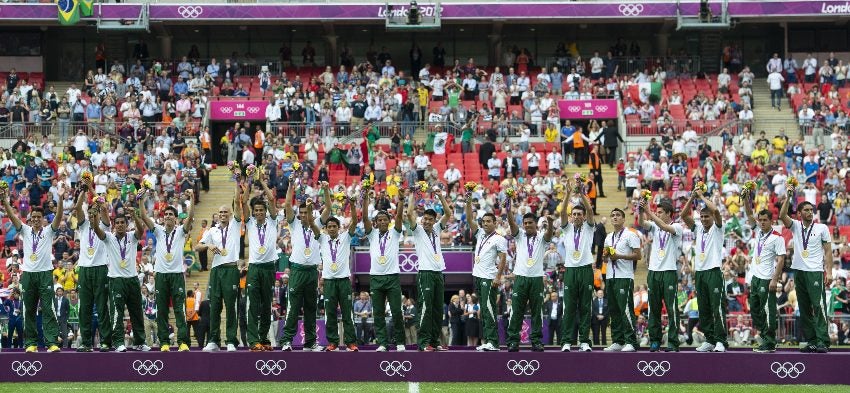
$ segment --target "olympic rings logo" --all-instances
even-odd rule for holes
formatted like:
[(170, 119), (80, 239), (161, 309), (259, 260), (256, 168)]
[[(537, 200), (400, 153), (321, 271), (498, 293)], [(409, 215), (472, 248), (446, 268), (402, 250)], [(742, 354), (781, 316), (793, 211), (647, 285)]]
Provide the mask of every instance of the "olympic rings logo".
[(412, 253), (407, 254), (400, 254), (399, 263), (400, 270), (404, 272), (413, 272), (418, 270), (418, 255)]
[(258, 113), (260, 110), (260, 108), (256, 107), (248, 107), (247, 110), (247, 112), (254, 114)]
[(778, 362), (773, 362), (770, 367), (771, 371), (778, 377), (781, 379), (788, 378), (795, 379), (799, 377), (806, 369), (805, 365), (800, 362), (795, 363), (787, 362), (782, 363)]
[(379, 363), (379, 369), (383, 372), (388, 376), (393, 376), (397, 375), (401, 377), (405, 377), (404, 373), (408, 372), (412, 370), (412, 363), (409, 361), (386, 361), (386, 360)]
[(178, 12), (183, 18), (192, 19), (199, 17), (203, 12), (203, 8), (200, 6), (178, 6)]
[(222, 113), (225, 114), (230, 114), (233, 110), (233, 108), (231, 107), (222, 107), (218, 110)]
[(266, 361), (262, 360), (256, 360), (255, 367), (263, 376), (274, 375), (276, 376), (281, 374), (287, 368), (287, 364), (285, 360), (270, 360)]
[(594, 109), (599, 112), (604, 112), (608, 110), (608, 106), (604, 105), (596, 105)]
[(669, 371), (671, 367), (669, 361), (649, 361), (649, 362), (641, 360), (637, 364), (637, 370), (641, 372), (644, 376), (648, 377), (652, 376), (656, 376), (660, 377), (665, 375)]
[(575, 113), (578, 112), (582, 110), (581, 106), (569, 106), (567, 107), (568, 111)]
[(11, 370), (21, 377), (26, 376), (34, 376), (44, 367), (40, 361), (13, 361), (11, 364)]
[(140, 375), (149, 375), (153, 376), (158, 374), (162, 370), (164, 369), (164, 363), (160, 360), (135, 360), (132, 364), (132, 368)]
[(621, 14), (625, 16), (637, 16), (641, 14), (644, 10), (644, 6), (642, 4), (626, 3), (619, 5), (618, 9)]
[(512, 372), (516, 376), (522, 376), (520, 375), (530, 376), (534, 374), (540, 367), (539, 361), (535, 360), (509, 360), (507, 363), (508, 370)]

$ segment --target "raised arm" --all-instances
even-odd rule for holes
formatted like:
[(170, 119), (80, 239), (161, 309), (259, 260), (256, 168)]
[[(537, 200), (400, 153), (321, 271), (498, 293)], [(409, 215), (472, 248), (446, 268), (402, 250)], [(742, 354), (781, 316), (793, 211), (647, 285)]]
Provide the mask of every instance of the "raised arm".
[[(288, 180), (289, 182), (285, 196), (284, 203), (284, 212), (285, 218), (288, 222), (292, 222), (295, 217), (293, 206), (294, 191), (295, 187), (295, 182), (291, 180)], [(271, 208), (268, 209), (271, 211)]]
[[(124, 210), (126, 216), (132, 217), (134, 222), (135, 232), (136, 239), (141, 240), (144, 235), (144, 224), (135, 208), (131, 207), (125, 207)], [(125, 220), (127, 219), (125, 216)]]
[[(308, 218), (307, 226), (312, 230), (315, 239), (318, 239), (321, 233), (321, 229), (313, 218), (313, 204), (308, 204), (306, 208), (306, 214)], [(306, 224), (302, 222), (302, 225)]]
[(506, 206), (506, 214), (510, 232), (511, 236), (515, 237), (519, 234), (519, 229), (516, 223), (516, 219), (513, 214), (510, 202)]
[[(642, 207), (642, 213), (645, 212), (646, 216), (662, 230), (671, 234), (674, 235), (676, 234), (676, 230), (671, 223), (666, 223), (662, 220), (650, 210), (645, 207), (646, 201), (641, 201)], [(644, 221), (641, 225), (642, 225), (644, 229), (647, 229), (648, 227)], [(643, 217), (640, 218), (643, 219)]]
[(58, 188), (58, 196), (57, 211), (51, 224), (52, 229), (55, 231), (59, 229), (59, 225), (64, 219), (64, 198), (67, 190), (61, 182)]
[(441, 226), (444, 228), (446, 227), (452, 214), (451, 213), (451, 206), (446, 199), (442, 191), (435, 191), (441, 203), (443, 211), (443, 214), (440, 221)]
[[(260, 181), (261, 187), (267, 202), (267, 208), (270, 214), (273, 218), (278, 216), (278, 209), (274, 195), (268, 187), (267, 182), (263, 181)], [(288, 190), (288, 194), (292, 190), (294, 191), (292, 183)], [(287, 204), (287, 208), (291, 209), (291, 205)]]
[(140, 218), (144, 224), (149, 230), (153, 230), (155, 227), (155, 223), (148, 214), (146, 206), (147, 193), (139, 201), (139, 206)]
[(591, 204), (590, 200), (586, 194), (582, 194), (582, 202), (586, 212), (586, 219), (587, 223), (591, 225), (595, 225), (594, 215), (594, 211)]
[(693, 230), (695, 223), (692, 214), (693, 203), (694, 197), (694, 193), (693, 191), (685, 204), (682, 211), (681, 216), (682, 219), (688, 229)]
[(22, 223), (20, 218), (17, 214), (17, 211), (12, 208), (10, 204), (9, 197), (10, 197), (9, 193), (8, 188), (2, 190), (2, 201), (5, 212), (14, 226), (17, 231), (20, 231), (22, 227)]
[[(366, 234), (371, 233), (372, 229), (372, 223), (369, 217), (369, 193), (365, 192), (362, 198), (362, 206), (363, 210), (362, 215), (362, 221), (364, 225), (364, 229)], [(349, 202), (352, 203), (354, 202)]]
[(561, 226), (565, 225), (569, 219), (568, 210), (568, 206), (571, 195), (571, 181), (568, 179), (566, 182), (564, 198), (561, 203), (561, 210), (560, 214), (561, 220)]
[(243, 190), (240, 182), (236, 181), (235, 184), (235, 195), (232, 204), (233, 216), (236, 220), (240, 222), (242, 221), (241, 216), (242, 210), (242, 206)]
[(195, 208), (194, 197), (194, 189), (189, 189), (185, 192), (189, 202), (189, 206), (188, 211), (187, 218), (184, 222), (183, 226), (185, 234), (189, 234), (192, 229), (194, 217)]
[(330, 217), (331, 213), (332, 204), (329, 185), (327, 182), (322, 182), (321, 189), (323, 194), (324, 204), (321, 215), (320, 220), (323, 225), (325, 224)]
[(74, 207), (74, 213), (78, 223), (78, 225), (83, 223), (85, 220), (85, 214), (83, 210), (83, 200), (85, 199), (87, 191), (81, 190), (77, 196)]
[(473, 215), (472, 206), (472, 201), (471, 197), (466, 199), (465, 208), (465, 214), (468, 225), (470, 229), (471, 235), (474, 236), (477, 231), (478, 231), (479, 227)]
[(546, 216), (547, 224), (547, 228), (544, 234), (544, 242), (550, 242), (554, 234), (554, 230), (553, 226), (554, 218), (552, 215), (548, 214)]
[(355, 235), (356, 231), (356, 221), (357, 215), (356, 208), (356, 204), (354, 200), (349, 200), (351, 219), (348, 227), (348, 231), (349, 235), (353, 237)]
[(403, 226), (403, 217), (404, 219), (403, 211), (404, 209), (403, 198), (399, 195), (397, 205), (396, 203), (397, 208), (394, 227), (397, 232), (402, 232)]
[(416, 213), (414, 208), (415, 204), (415, 198), (416, 200), (415, 192), (411, 192), (408, 200), (407, 219), (411, 230), (415, 230), (417, 225), (416, 218)]
[[(90, 225), (90, 227), (99, 239), (103, 241), (106, 235), (101, 225)], [(98, 219), (102, 216), (100, 211), (101, 207), (91, 210), (90, 219), (92, 223), (96, 223)]]
[(706, 208), (710, 210), (714, 217), (716, 227), (722, 228), (722, 217), (719, 210), (716, 205), (703, 195), (698, 193), (698, 197), (705, 203)]
[(647, 203), (645, 199), (641, 198), (639, 205), (638, 224), (640, 228), (647, 230), (650, 228), (646, 220), (647, 216), (651, 221), (654, 221), (650, 215), (649, 209)]
[(251, 203), (250, 188), (249, 183), (245, 182), (241, 184), (242, 193), (241, 191), (239, 203), (240, 203), (240, 209), (242, 214), (242, 218), (245, 223), (251, 216), (251, 209), (250, 205)]
[(754, 215), (753, 208), (750, 202), (749, 197), (744, 197), (743, 200), (744, 209), (747, 221), (750, 226), (754, 228), (757, 224), (757, 221)]

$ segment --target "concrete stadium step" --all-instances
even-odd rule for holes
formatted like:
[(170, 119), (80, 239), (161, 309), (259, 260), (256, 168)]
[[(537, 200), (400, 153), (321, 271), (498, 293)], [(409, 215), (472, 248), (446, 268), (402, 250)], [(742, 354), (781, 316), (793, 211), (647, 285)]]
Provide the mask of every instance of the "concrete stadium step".
[(789, 102), (787, 98), (783, 98), (781, 105), (783, 110), (779, 111), (771, 107), (770, 90), (768, 85), (765, 79), (755, 79), (752, 85), (754, 105), (753, 111), (754, 119), (753, 134), (757, 136), (760, 131), (765, 131), (767, 139), (770, 139), (779, 134), (779, 130), (783, 128), (788, 136), (797, 135), (797, 122), (793, 111), (790, 107)]

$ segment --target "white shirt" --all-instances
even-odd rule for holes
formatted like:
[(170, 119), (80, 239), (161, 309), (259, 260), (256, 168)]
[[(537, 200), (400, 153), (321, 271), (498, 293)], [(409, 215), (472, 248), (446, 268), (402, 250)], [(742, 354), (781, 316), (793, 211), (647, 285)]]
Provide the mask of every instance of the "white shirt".
[(418, 170), (422, 170), (426, 169), (427, 166), (430, 161), (428, 157), (424, 155), (417, 155), (414, 159), (414, 167)]
[[(592, 252), (593, 237), (595, 228), (586, 221), (585, 221), (580, 229), (578, 234), (575, 233), (575, 228), (573, 222), (568, 222), (562, 226), (563, 234), (562, 239), (566, 253), (565, 266), (569, 268), (580, 267), (592, 264), (594, 260)], [(579, 242), (576, 248), (576, 240)]]
[[(785, 242), (783, 238), (772, 231), (765, 235), (758, 226), (755, 230), (755, 235), (756, 247), (753, 248), (752, 255), (751, 274), (756, 277), (765, 280), (770, 280), (775, 272), (776, 257), (786, 255)], [(761, 250), (757, 249), (761, 244)]]
[[(105, 243), (99, 239), (91, 227), (91, 221), (86, 217), (83, 222), (79, 225), (78, 230), (80, 250), (78, 262), (78, 266), (83, 267), (90, 267), (107, 265), (107, 252)], [(103, 228), (102, 222), (96, 223)]]
[(459, 181), (461, 178), (461, 172), (456, 168), (451, 168), (446, 170), (444, 174), (444, 179), (448, 183), (453, 183)]
[[(125, 236), (120, 239), (115, 234), (107, 232), (103, 241), (105, 254), (108, 260), (108, 277), (117, 278), (117, 277), (128, 278), (138, 277), (138, 273), (136, 264), (139, 239), (136, 238), (134, 231), (125, 233)], [(124, 254), (122, 258), (122, 250)]]
[[(791, 229), (793, 237), (794, 252), (791, 269), (806, 271), (824, 271), (824, 262), (825, 258), (824, 253), (823, 243), (831, 243), (831, 238), (828, 227), (824, 224), (812, 223), (810, 227), (804, 229), (801, 221), (792, 219), (792, 224)], [(802, 253), (804, 249), (804, 235), (807, 239), (805, 250), (807, 251), (808, 257), (803, 257)]]
[(326, 279), (349, 278), (350, 274), (351, 237), (348, 231), (341, 230), (336, 238), (332, 239), (328, 234), (321, 234), (318, 241), (320, 245), (322, 265), (322, 278)]
[(803, 67), (805, 71), (805, 75), (811, 75), (815, 73), (817, 68), (817, 60), (813, 58), (809, 58), (805, 59), (803, 63)]
[(772, 72), (767, 76), (767, 81), (771, 90), (782, 90), (782, 83), (784, 82), (784, 78), (782, 76), (779, 72)]
[[(263, 225), (258, 225), (256, 218), (250, 217), (246, 223), (246, 230), (249, 248), (249, 264), (270, 263), (276, 261), (278, 257), (276, 250), (277, 246), (278, 230), (278, 223), (285, 218), (282, 212), (278, 212), (276, 217), (267, 216)], [(263, 242), (260, 241), (260, 232), (263, 232)]]
[(694, 225), (694, 234), (696, 251), (695, 266), (695, 271), (703, 271), (715, 268), (720, 268), (722, 260), (722, 250), (724, 242), (724, 236), (722, 228), (718, 227), (717, 223), (713, 224), (706, 233), (700, 221), (696, 221)]
[[(675, 230), (675, 234), (664, 231), (653, 222), (648, 222), (649, 228), (648, 233), (652, 240), (652, 248), (649, 261), (649, 271), (677, 271), (677, 260), (681, 252), (683, 229), (682, 225), (677, 223), (670, 224)], [(660, 254), (662, 249), (664, 253), (663, 259)]]
[[(23, 259), (21, 265), (21, 272), (33, 272), (52, 271), (53, 268), (51, 260), (52, 256), (52, 244), (54, 240), (55, 234), (52, 226), (48, 225), (38, 232), (34, 232), (32, 227), (26, 224), (22, 224), (20, 231), (23, 243)], [(37, 246), (33, 253), (33, 245), (37, 240)], [(35, 254), (35, 261), (31, 258)]]
[(507, 240), (495, 231), (488, 236), (483, 229), (479, 228), (475, 235), (476, 239), (475, 253), (474, 256), (473, 277), (488, 279), (495, 279), (498, 273), (499, 255), (507, 253)]
[(625, 183), (626, 188), (636, 188), (639, 183), (639, 178), (640, 172), (637, 167), (626, 167), (625, 172), (626, 176)]
[[(617, 232), (611, 232), (605, 238), (605, 247), (615, 247), (618, 255), (624, 255), (633, 254), (635, 249), (640, 249), (640, 238), (633, 230), (624, 228)], [(618, 259), (611, 262), (608, 266), (608, 274), (607, 278), (626, 278), (635, 279), (635, 261), (623, 259)]]
[(444, 229), (441, 223), (437, 221), (432, 229), (425, 229), (421, 223), (417, 224), (413, 232), (413, 239), (418, 259), (418, 263), (419, 271), (434, 271), (441, 272), (445, 270), (445, 259), (441, 248), (440, 239), (440, 231)]
[(526, 159), (528, 163), (528, 167), (539, 167), (540, 155), (539, 153), (529, 153), (526, 155)]
[(387, 231), (382, 235), (377, 228), (372, 228), (372, 231), (366, 234), (369, 240), (369, 244), (371, 260), (370, 275), (391, 275), (400, 273), (398, 260), (399, 250), (399, 242), (402, 234), (393, 227), (389, 227)]
[(553, 151), (547, 154), (547, 159), (548, 167), (551, 168), (559, 168), (561, 167), (561, 163), (563, 159), (561, 153)]
[[(156, 224), (154, 228), (154, 235), (157, 239), (154, 254), (155, 265), (154, 269), (156, 273), (183, 273), (183, 252), (185, 244), (186, 234), (184, 227), (181, 225), (176, 225), (169, 234), (163, 225)], [(166, 256), (170, 254), (172, 260), (167, 260)]]
[(590, 59), (591, 71), (593, 73), (600, 73), (604, 64), (602, 59), (600, 57), (596, 56)]
[(526, 234), (525, 230), (520, 228), (515, 238), (516, 244), (516, 260), (513, 271), (515, 275), (526, 277), (544, 277), (544, 266), (545, 262), (544, 257), (546, 250), (545, 246), (548, 242), (544, 241), (544, 235), (538, 232), (536, 235), (530, 237)]
[(226, 227), (221, 223), (205, 232), (200, 241), (203, 244), (225, 250), (226, 255), (216, 254), (213, 255), (211, 269), (221, 265), (238, 261), (241, 242), (240, 223), (235, 218), (231, 218)]
[[(290, 229), (292, 248), (292, 253), (290, 256), (290, 261), (301, 265), (312, 266), (316, 266), (321, 262), (320, 251), (320, 244), (317, 237), (309, 227), (304, 227), (300, 219), (294, 219), (289, 223)], [(314, 218), (316, 225), (320, 225), (320, 218)], [(307, 257), (308, 249), (310, 255)]]

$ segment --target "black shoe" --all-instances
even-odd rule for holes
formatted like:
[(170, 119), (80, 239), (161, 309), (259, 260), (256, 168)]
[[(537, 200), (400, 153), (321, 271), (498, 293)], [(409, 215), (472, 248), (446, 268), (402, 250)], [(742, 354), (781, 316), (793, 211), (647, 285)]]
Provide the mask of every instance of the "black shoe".
[(829, 351), (827, 347), (822, 345), (818, 345), (816, 348), (816, 352), (819, 353), (828, 353), (828, 351)]
[(650, 344), (650, 352), (656, 352), (660, 351), (660, 344), (656, 342)]
[(92, 348), (90, 347), (81, 346), (76, 349), (76, 352), (82, 353), (93, 352)]
[(113, 350), (111, 347), (111, 346), (103, 344), (102, 346), (101, 344), (99, 351), (102, 352), (112, 352)]
[(813, 344), (810, 344), (800, 349), (800, 352), (803, 353), (817, 353), (818, 349), (818, 347), (817, 346)]
[(544, 350), (545, 350), (543, 345), (533, 345), (532, 347), (532, 351), (535, 352), (544, 352)]
[(664, 352), (679, 352), (679, 348), (674, 346), (667, 346), (664, 350)]
[(518, 352), (519, 350), (518, 346), (516, 345), (509, 345), (508, 348), (508, 352)]

